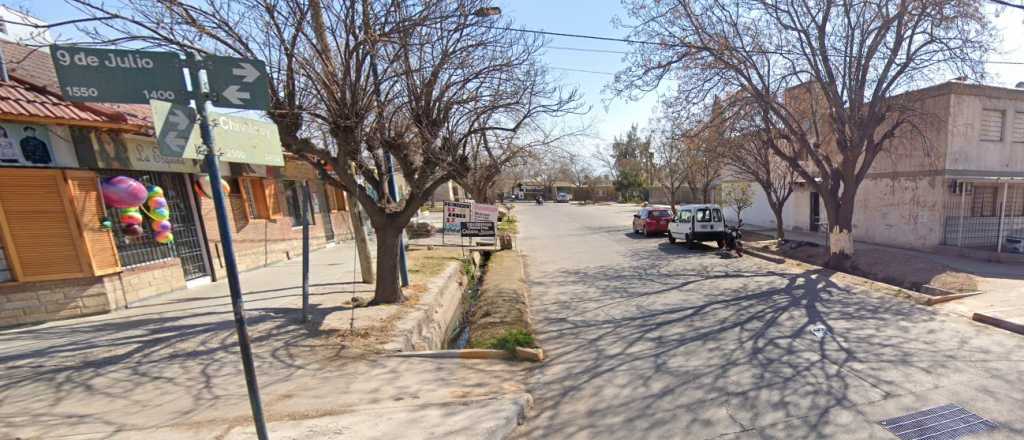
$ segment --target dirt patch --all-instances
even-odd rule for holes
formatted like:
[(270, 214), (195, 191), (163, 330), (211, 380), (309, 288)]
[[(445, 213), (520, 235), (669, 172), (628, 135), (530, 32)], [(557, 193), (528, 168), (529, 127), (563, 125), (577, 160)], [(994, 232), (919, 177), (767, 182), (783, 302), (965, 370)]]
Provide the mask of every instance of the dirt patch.
[[(975, 277), (938, 262), (922, 258), (909, 258), (906, 253), (875, 248), (857, 250), (853, 260), (851, 274), (923, 293), (922, 286), (929, 285), (951, 292), (960, 293), (978, 291), (978, 285)], [(823, 246), (812, 243), (797, 241), (789, 241), (781, 245), (775, 240), (750, 242), (755, 247), (762, 248), (793, 259), (819, 266), (823, 265), (827, 257)]]

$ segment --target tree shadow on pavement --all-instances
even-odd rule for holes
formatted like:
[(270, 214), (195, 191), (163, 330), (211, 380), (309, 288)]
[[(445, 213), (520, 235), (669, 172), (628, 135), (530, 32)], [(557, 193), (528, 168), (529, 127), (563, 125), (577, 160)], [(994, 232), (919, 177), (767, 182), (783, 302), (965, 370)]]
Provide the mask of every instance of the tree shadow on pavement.
[[(881, 297), (835, 284), (824, 269), (800, 272), (766, 269), (767, 263), (741, 259), (713, 259), (711, 255), (665, 244), (659, 253), (642, 251), (628, 257), (629, 264), (600, 265), (554, 272), (541, 267), (531, 273), (533, 311), (540, 341), (551, 361), (534, 369), (531, 387), (536, 402), (534, 414), (519, 434), (525, 438), (622, 438), (626, 433), (633, 438), (707, 438), (756, 430), (769, 438), (861, 438), (884, 434), (874, 421), (949, 402), (914, 401), (903, 411), (881, 414), (872, 404), (949, 385), (953, 381), (970, 384), (974, 392), (998, 393), (1001, 386), (1016, 387), (1024, 377), (1001, 355), (1007, 344), (1024, 349), (1019, 340), (991, 332), (967, 332), (929, 309), (889, 297)], [(703, 260), (675, 258), (679, 256), (705, 256)], [(1021, 435), (1020, 426), (1004, 428)]]

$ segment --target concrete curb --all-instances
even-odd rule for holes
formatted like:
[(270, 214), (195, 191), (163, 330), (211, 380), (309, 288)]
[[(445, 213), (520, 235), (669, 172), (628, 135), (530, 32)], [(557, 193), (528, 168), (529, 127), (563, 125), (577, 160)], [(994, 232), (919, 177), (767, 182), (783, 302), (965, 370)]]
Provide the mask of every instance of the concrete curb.
[(440, 349), (446, 344), (449, 329), (455, 322), (460, 311), (464, 291), (468, 282), (461, 263), (452, 261), (442, 274), (428, 282), (426, 293), (422, 295), (419, 303), (412, 306), (410, 310), (404, 314), (395, 325), (395, 333), (391, 340), (382, 346), (383, 352), (404, 352), (408, 351)]
[(976, 312), (971, 316), (971, 320), (1018, 334), (1024, 335), (1024, 325), (992, 316), (984, 313)]
[(423, 351), (396, 353), (388, 355), (392, 357), (407, 357), (457, 359), (497, 359), (510, 360), (515, 358), (512, 354), (503, 350), (481, 349), (465, 349), (461, 350), (449, 350)]

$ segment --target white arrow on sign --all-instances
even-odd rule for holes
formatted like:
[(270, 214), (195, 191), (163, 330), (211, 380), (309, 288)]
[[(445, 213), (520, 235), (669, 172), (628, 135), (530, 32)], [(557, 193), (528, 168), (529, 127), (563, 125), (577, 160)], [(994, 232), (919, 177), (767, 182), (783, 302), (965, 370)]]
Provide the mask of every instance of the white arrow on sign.
[(172, 108), (170, 115), (168, 115), (167, 120), (177, 125), (177, 130), (184, 130), (189, 129), (192, 121), (188, 117), (181, 109), (177, 108)]
[(250, 99), (250, 93), (248, 92), (240, 91), (238, 85), (231, 85), (224, 90), (221, 94), (232, 103), (236, 105), (244, 105), (243, 99)]
[(242, 81), (246, 83), (250, 83), (256, 80), (260, 76), (260, 72), (255, 68), (251, 64), (242, 62), (244, 63), (239, 63), (240, 68), (233, 68), (232, 73), (233, 75), (242, 77)]

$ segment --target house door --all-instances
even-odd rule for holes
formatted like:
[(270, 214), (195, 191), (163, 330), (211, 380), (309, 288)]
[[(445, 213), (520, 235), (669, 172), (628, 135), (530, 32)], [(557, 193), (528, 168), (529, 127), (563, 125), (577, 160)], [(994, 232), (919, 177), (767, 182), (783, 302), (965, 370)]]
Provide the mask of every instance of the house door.
[(810, 209), (809, 230), (815, 232), (819, 231), (819, 226), (821, 222), (820, 211), (820, 198), (817, 192), (810, 192)]

